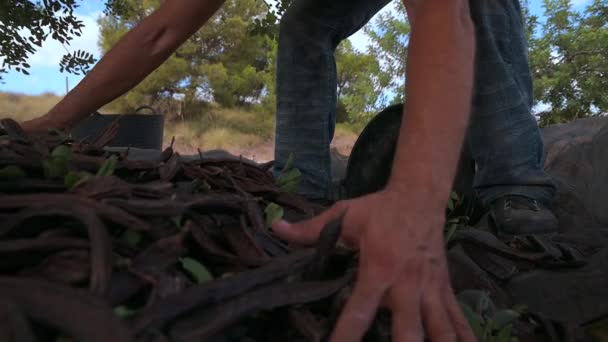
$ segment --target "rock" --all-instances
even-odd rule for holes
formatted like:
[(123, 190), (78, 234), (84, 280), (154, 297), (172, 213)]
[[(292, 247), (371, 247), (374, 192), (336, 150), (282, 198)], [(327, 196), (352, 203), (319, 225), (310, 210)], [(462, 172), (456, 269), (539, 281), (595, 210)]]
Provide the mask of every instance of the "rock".
[(554, 179), (558, 186), (558, 193), (552, 208), (560, 220), (560, 228), (564, 232), (574, 229), (592, 228), (600, 226), (608, 226), (608, 212), (605, 207), (608, 200), (608, 139), (608, 117), (593, 117), (578, 120), (568, 123), (548, 126), (542, 129), (542, 133), (546, 151), (545, 167), (547, 171)]

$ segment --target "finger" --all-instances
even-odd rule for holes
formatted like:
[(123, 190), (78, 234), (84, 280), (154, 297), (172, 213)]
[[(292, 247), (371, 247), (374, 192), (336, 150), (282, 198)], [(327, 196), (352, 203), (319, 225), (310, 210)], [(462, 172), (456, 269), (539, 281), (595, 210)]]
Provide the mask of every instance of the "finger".
[(296, 223), (290, 223), (284, 220), (279, 220), (272, 225), (272, 228), (276, 235), (287, 241), (302, 244), (312, 244), (317, 241), (325, 225), (333, 219), (343, 214), (347, 207), (346, 202), (339, 202), (330, 208), (314, 218)]
[(453, 293), (451, 286), (448, 286), (448, 290), (444, 292), (444, 301), (446, 304), (446, 309), (450, 318), (453, 327), (457, 335), (458, 341), (469, 342), (473, 342), (477, 341), (475, 336), (468, 321), (465, 316), (456, 298)]
[(437, 256), (429, 253), (423, 256), (426, 260), (424, 264), (425, 266), (422, 281), (422, 286), (426, 289), (421, 298), (421, 308), (424, 327), (430, 340), (435, 341), (457, 341), (457, 335), (450, 316), (447, 310), (447, 306), (444, 293), (446, 287), (449, 287), (449, 280), (447, 266), (444, 261), (443, 256)]
[(374, 280), (367, 280), (361, 279), (356, 285), (336, 325), (331, 338), (331, 342), (349, 342), (360, 341), (365, 334), (374, 319), (380, 303), (386, 289), (374, 284)]
[(420, 296), (421, 292), (418, 273), (406, 271), (402, 273), (397, 283), (390, 289), (389, 304), (392, 311), (392, 337), (394, 342), (416, 342), (423, 341), (424, 337), (424, 329), (422, 321)]
[(422, 298), (422, 315), (425, 329), (431, 341), (439, 341), (444, 342), (457, 341), (457, 334), (452, 324), (452, 320), (447, 310), (447, 303), (445, 303), (444, 297), (438, 286), (436, 290), (425, 293)]

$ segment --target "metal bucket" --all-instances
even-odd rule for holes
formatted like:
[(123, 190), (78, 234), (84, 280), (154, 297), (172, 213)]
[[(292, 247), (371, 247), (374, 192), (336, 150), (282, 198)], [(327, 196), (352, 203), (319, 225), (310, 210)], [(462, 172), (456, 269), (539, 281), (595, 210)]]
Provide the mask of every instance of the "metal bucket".
[[(78, 141), (91, 142), (106, 130), (105, 129), (117, 119), (119, 126), (118, 132), (114, 139), (108, 144), (108, 147), (130, 147), (142, 149), (161, 150), (163, 141), (164, 129), (164, 115), (157, 113), (153, 108), (146, 106), (141, 106), (132, 114), (103, 114), (95, 113), (90, 116), (77, 125), (71, 132), (74, 139)], [(141, 114), (140, 111), (146, 109), (151, 110), (152, 114)]]

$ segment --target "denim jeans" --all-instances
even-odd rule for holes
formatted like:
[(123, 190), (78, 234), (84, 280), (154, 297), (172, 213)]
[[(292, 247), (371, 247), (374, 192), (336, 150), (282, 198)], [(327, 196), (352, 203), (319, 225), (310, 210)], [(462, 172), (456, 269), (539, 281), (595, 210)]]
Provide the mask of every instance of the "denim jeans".
[[(544, 150), (538, 126), (531, 112), (533, 99), (532, 80), (528, 60), (525, 27), (519, 0), (470, 0), (471, 12), (476, 29), (477, 49), (473, 108), (467, 142), (477, 166), (474, 187), (481, 200), (486, 204), (506, 194), (524, 195), (548, 204), (555, 194), (555, 185), (543, 169)], [(299, 192), (310, 197), (327, 197), (331, 186), (330, 144), (334, 133), (337, 102), (336, 93), (336, 69), (334, 52), (338, 44), (366, 24), (390, 0), (295, 0), (281, 20), (277, 69), (277, 115), (275, 161), (275, 173), (280, 171), (292, 152), (295, 156), (295, 165), (303, 174)]]

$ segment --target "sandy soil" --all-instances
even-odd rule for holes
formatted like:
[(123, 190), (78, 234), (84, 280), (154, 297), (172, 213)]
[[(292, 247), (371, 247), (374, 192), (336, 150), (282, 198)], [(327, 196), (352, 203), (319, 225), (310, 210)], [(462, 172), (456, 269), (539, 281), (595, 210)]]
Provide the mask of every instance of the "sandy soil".
[[(228, 152), (235, 155), (241, 155), (246, 158), (259, 162), (264, 162), (271, 161), (274, 156), (274, 141), (271, 141), (249, 147), (235, 148), (230, 148), (224, 149)], [(331, 147), (336, 149), (341, 155), (348, 156), (350, 153), (356, 140), (357, 136), (353, 134), (338, 134), (334, 139), (331, 145)], [(175, 144), (174, 149), (182, 155), (198, 154), (198, 148), (204, 151), (212, 149), (204, 146), (199, 147), (190, 145), (180, 144)]]

